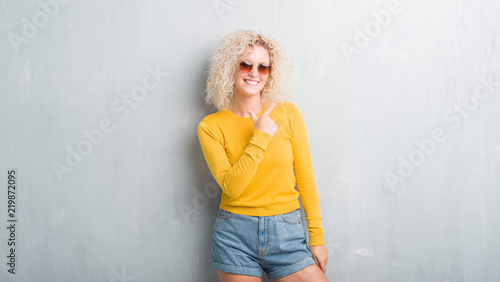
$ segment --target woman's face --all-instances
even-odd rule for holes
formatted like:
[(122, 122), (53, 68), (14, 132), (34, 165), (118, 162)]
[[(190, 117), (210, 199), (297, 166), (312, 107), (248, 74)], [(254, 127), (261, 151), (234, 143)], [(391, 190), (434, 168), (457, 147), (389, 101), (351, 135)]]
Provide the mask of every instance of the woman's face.
[[(241, 58), (238, 62), (234, 75), (235, 84), (234, 82), (235, 95), (253, 96), (258, 95), (260, 96), (260, 92), (263, 88), (268, 78), (268, 74), (264, 75), (259, 74), (258, 70), (258, 66), (261, 64), (268, 66), (270, 65), (269, 55), (267, 50), (261, 46), (253, 46), (246, 49)], [(240, 70), (239, 64), (243, 61), (253, 64), (252, 70), (248, 72)]]

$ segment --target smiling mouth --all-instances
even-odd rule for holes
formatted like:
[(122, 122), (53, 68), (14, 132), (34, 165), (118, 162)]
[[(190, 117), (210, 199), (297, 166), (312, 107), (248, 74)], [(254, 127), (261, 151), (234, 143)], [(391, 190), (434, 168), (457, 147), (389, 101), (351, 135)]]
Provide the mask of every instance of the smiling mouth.
[(254, 85), (258, 85), (259, 83), (258, 81), (254, 80), (244, 79), (244, 80), (247, 84)]

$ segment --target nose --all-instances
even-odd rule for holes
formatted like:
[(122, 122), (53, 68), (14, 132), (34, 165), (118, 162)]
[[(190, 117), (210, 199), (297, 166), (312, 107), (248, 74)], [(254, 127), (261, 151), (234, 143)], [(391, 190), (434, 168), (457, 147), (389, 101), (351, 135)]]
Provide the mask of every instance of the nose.
[(258, 77), (258, 66), (254, 65), (252, 68), (252, 69), (249, 73), (250, 76), (253, 77)]

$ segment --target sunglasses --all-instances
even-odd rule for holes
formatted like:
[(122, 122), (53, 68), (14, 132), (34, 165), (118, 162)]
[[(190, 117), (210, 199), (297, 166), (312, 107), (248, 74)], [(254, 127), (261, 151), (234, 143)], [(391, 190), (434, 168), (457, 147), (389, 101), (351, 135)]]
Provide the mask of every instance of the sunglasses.
[[(244, 72), (248, 72), (252, 71), (253, 67), (253, 65), (251, 62), (245, 61), (241, 61), (239, 65), (239, 69)], [(271, 65), (259, 64), (257, 68), (260, 75), (268, 75), (271, 69)]]

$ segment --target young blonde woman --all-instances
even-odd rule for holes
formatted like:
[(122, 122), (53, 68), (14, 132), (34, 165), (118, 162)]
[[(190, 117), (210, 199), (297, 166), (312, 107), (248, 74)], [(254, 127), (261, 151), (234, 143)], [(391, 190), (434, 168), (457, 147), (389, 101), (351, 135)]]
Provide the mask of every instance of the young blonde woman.
[[(314, 177), (306, 128), (299, 109), (292, 103), (282, 101), (288, 84), (289, 65), (278, 43), (254, 31), (239, 30), (225, 37), (211, 55), (205, 101), (219, 110), (215, 113), (207, 116), (198, 124), (198, 134), (202, 150), (210, 170), (222, 190), (221, 202), (212, 236), (212, 250), (213, 268), (217, 271), (221, 281), (261, 281), (262, 271), (275, 281), (328, 281), (325, 276), (328, 253), (323, 236), (318, 193)], [(306, 235), (302, 227), (299, 194), (301, 198), (309, 233), (309, 245), (306, 241)]]

